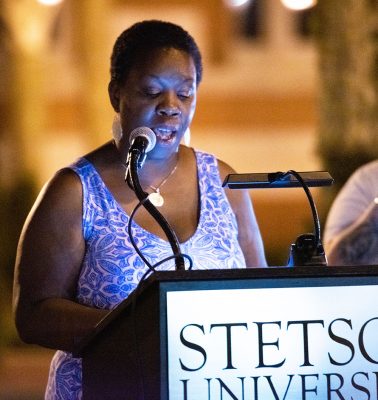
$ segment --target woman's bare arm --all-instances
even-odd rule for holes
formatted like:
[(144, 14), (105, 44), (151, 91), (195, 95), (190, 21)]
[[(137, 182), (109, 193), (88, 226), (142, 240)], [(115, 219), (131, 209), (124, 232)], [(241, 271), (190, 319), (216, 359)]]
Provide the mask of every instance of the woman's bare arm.
[[(226, 189), (226, 193), (236, 217), (238, 225), (238, 239), (246, 260), (247, 267), (267, 267), (262, 238), (261, 235), (248, 191), (241, 189)], [(221, 161), (218, 160), (221, 179), (224, 179), (228, 174), (235, 173), (231, 167)]]
[(41, 192), (26, 221), (20, 238), (16, 260), (13, 304), (17, 329), (21, 338), (28, 343), (38, 344), (47, 347), (71, 351), (78, 340), (87, 334), (106, 313), (106, 311), (83, 306), (75, 302), (76, 287), (84, 254), (85, 245), (82, 233), (82, 188), (78, 177), (72, 171), (64, 170), (57, 174)]

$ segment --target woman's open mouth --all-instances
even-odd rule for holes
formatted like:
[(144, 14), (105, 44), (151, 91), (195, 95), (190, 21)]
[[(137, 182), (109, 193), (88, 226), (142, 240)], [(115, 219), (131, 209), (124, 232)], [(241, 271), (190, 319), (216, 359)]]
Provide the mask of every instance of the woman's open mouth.
[(157, 141), (162, 144), (169, 144), (173, 143), (176, 137), (176, 134), (177, 130), (175, 129), (165, 128), (159, 127), (161, 128), (154, 128), (153, 130), (156, 136)]

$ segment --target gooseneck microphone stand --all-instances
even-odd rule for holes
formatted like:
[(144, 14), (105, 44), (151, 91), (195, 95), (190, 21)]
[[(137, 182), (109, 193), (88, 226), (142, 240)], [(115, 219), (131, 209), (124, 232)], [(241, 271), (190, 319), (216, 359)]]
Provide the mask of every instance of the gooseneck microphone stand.
[(162, 228), (169, 242), (175, 257), (175, 264), (176, 270), (185, 270), (185, 265), (184, 258), (182, 255), (178, 239), (174, 231), (166, 219), (148, 199), (148, 193), (144, 192), (139, 181), (138, 170), (141, 166), (141, 161), (145, 156), (142, 151), (136, 148), (132, 148), (129, 152), (128, 158), (126, 163), (127, 167), (125, 176), (125, 180), (129, 186), (135, 193), (137, 197), (144, 207)]

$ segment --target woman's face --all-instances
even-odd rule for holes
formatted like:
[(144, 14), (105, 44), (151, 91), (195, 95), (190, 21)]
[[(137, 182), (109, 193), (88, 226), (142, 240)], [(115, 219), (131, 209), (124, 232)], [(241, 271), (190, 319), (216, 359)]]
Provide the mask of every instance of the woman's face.
[(157, 142), (155, 148), (147, 154), (149, 158), (165, 158), (177, 150), (180, 142), (193, 117), (196, 104), (196, 91), (197, 87), (195, 66), (190, 54), (170, 47), (169, 49), (158, 49), (149, 54), (147, 59), (142, 60), (132, 69), (123, 85), (110, 92), (113, 107), (120, 113), (123, 136), (120, 145), (127, 148), (130, 132), (135, 128), (145, 126), (153, 130), (156, 136)]

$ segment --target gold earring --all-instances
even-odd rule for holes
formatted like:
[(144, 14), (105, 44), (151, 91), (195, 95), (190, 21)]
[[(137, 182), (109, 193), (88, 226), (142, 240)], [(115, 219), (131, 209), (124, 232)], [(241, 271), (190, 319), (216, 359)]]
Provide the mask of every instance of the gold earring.
[(119, 142), (121, 139), (123, 135), (122, 127), (121, 125), (120, 118), (120, 114), (118, 113), (116, 113), (113, 120), (112, 127), (112, 131), (113, 137), (116, 142)]
[(187, 146), (190, 146), (190, 142), (191, 136), (190, 128), (188, 127), (184, 134), (182, 139), (182, 143)]

